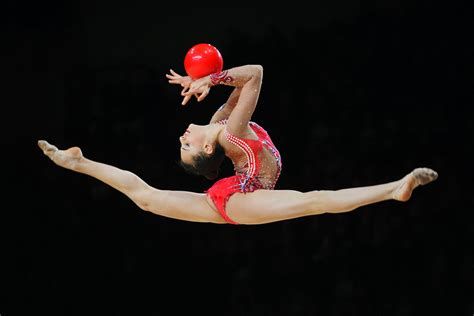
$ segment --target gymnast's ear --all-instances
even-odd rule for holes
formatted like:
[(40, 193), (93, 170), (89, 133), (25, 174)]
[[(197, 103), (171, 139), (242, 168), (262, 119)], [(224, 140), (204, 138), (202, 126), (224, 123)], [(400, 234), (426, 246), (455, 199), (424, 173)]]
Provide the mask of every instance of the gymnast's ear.
[(214, 146), (209, 143), (205, 143), (203, 149), (204, 153), (208, 155), (210, 155), (214, 153)]

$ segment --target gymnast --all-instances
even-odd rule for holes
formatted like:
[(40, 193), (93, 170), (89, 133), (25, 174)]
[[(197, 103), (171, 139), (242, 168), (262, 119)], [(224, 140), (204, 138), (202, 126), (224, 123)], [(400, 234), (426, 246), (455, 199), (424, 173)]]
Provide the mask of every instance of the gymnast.
[[(127, 196), (141, 209), (166, 217), (187, 221), (223, 224), (239, 224), (252, 225), (269, 223), (320, 214), (349, 212), (363, 206), (389, 200), (405, 202), (411, 198), (414, 189), (427, 184), (437, 179), (437, 172), (429, 168), (416, 168), (397, 180), (374, 185), (333, 190), (316, 190), (305, 192), (283, 189), (275, 189), (282, 167), (282, 159), (279, 152), (266, 130), (251, 119), (257, 105), (262, 85), (263, 69), (261, 65), (249, 64), (228, 69), (194, 80), (187, 76), (182, 76), (171, 69), (166, 75), (170, 84), (180, 85), (183, 107), (193, 98), (200, 102), (205, 99), (211, 90), (222, 84), (233, 87), (227, 100), (213, 115), (209, 123), (205, 125), (190, 124), (179, 139), (180, 145), (181, 166), (187, 171), (214, 181), (213, 185), (203, 192), (159, 189), (151, 186), (134, 173), (114, 166), (86, 158), (79, 147), (71, 147), (62, 151), (45, 140), (39, 140), (38, 145), (43, 152), (47, 156), (58, 166), (93, 177), (114, 188)], [(231, 176), (218, 179), (219, 169), (225, 158), (231, 159), (235, 173)]]

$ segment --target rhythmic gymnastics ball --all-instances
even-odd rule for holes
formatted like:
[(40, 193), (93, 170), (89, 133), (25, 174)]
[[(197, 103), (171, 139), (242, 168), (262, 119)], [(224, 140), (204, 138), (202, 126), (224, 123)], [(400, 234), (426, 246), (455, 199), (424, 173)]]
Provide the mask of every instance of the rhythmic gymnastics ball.
[(221, 72), (223, 68), (223, 58), (221, 54), (218, 49), (214, 46), (210, 44), (206, 43), (200, 43), (191, 47), (187, 52), (184, 59), (184, 67), (186, 72), (193, 80), (198, 79), (216, 72)]

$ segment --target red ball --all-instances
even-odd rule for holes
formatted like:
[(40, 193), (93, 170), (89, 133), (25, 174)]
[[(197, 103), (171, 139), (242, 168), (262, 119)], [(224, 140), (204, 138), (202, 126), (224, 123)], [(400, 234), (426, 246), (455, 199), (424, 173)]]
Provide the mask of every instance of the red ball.
[(197, 44), (190, 48), (186, 54), (184, 61), (184, 67), (186, 72), (193, 80), (198, 79), (216, 72), (221, 72), (223, 68), (223, 58), (221, 54), (217, 48), (210, 44), (205, 43)]

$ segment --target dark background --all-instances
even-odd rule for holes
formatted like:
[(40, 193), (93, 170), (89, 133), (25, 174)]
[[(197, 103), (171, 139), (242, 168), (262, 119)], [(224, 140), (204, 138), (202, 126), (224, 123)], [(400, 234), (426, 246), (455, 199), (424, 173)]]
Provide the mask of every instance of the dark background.
[[(473, 200), (472, 196), (473, 94), (472, 11), (455, 3), (437, 7), (430, 2), (413, 1), (297, 3), (271, 4), (262, 8), (209, 8), (159, 2), (78, 2), (8, 1), (4, 3), (2, 40), (3, 95), (2, 136), (4, 187), (2, 214), (2, 261), (0, 315), (397, 315), (474, 315)], [(178, 137), (189, 123), (205, 124), (230, 91), (227, 87), (214, 87), (205, 102), (180, 106), (179, 87), (168, 84), (165, 75), (170, 67), (184, 74), (183, 59), (188, 48), (201, 41), (213, 44), (223, 53), (225, 69), (254, 62), (264, 66), (264, 84), (254, 119), (267, 129), (283, 156), (283, 170), (277, 188), (303, 190), (335, 189), (381, 183), (398, 179), (417, 166), (428, 166), (439, 172), (439, 180), (417, 190), (407, 203), (389, 201), (367, 206), (350, 213), (315, 216), (263, 225), (239, 226), (183, 222), (143, 212), (121, 194), (95, 179), (57, 167), (39, 151), (35, 141), (45, 139), (61, 148), (79, 145), (87, 157), (132, 171), (157, 188), (202, 192), (213, 183), (187, 174), (178, 166)], [(233, 172), (227, 163), (221, 175)]]

